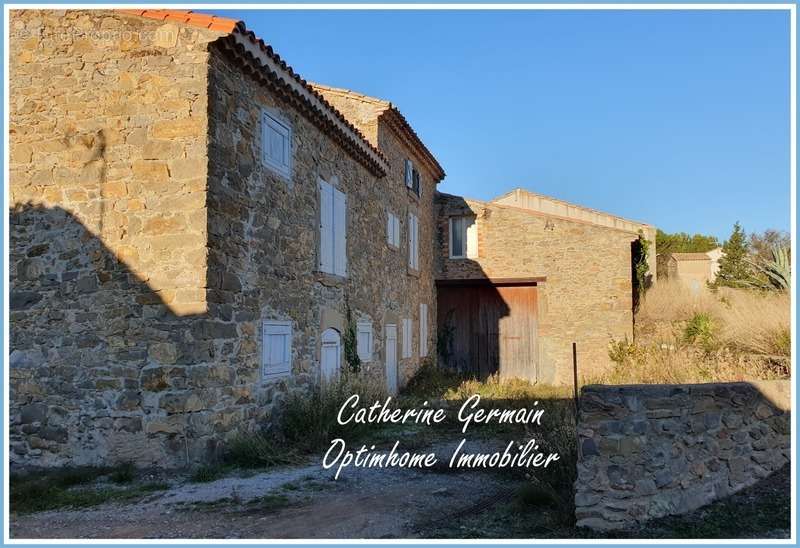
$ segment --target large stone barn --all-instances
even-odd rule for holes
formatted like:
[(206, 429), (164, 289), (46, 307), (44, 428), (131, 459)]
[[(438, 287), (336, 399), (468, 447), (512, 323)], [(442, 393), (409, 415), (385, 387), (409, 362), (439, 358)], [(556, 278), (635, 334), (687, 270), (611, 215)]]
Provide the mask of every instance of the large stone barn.
[[(437, 195), (439, 234), (436, 273), (440, 351), (440, 363), (483, 377), (492, 374), (551, 384), (571, 384), (573, 373), (572, 342), (577, 344), (580, 376), (592, 376), (611, 366), (607, 350), (610, 340), (632, 339), (633, 316), (632, 259), (641, 234), (654, 248), (656, 228), (519, 189), (487, 203), (444, 194)], [(648, 254), (651, 279), (655, 273), (654, 255)]]
[(444, 169), (391, 102), (306, 81), (241, 22), (179, 10), (132, 10), (12, 10), (10, 17), (10, 416), (11, 463), (44, 466), (130, 462), (142, 465), (174, 466), (203, 461), (232, 436), (256, 430), (289, 393), (332, 380), (346, 367), (344, 335), (352, 332), (362, 374), (374, 378), (395, 394), (425, 361), (483, 376), (497, 372), (545, 383), (566, 383), (571, 342), (576, 340), (587, 371), (609, 364), (604, 349), (610, 339), (631, 336), (631, 243), (637, 239), (638, 225), (606, 226), (607, 217), (585, 218), (588, 210), (540, 211), (532, 204), (474, 201), (436, 193)]

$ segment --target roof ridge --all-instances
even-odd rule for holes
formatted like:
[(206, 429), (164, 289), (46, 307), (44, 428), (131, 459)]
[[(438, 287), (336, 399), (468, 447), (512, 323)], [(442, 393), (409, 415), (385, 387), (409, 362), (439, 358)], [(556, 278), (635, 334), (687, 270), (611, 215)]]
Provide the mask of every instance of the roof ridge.
[(214, 15), (197, 13), (190, 10), (148, 9), (119, 9), (115, 11), (127, 14), (158, 20), (179, 22), (193, 26), (221, 32), (232, 33), (239, 25), (243, 24), (241, 21)]
[(394, 105), (390, 101), (380, 98), (368, 95), (346, 88), (342, 88), (323, 84), (316, 82), (307, 82), (313, 88), (319, 88), (330, 92), (353, 96), (357, 98), (365, 100), (367, 102), (377, 103), (385, 106), (388, 108), (394, 108)]
[(626, 217), (607, 212), (602, 210), (581, 205), (548, 195), (532, 191), (518, 186), (507, 192), (489, 200), (493, 203), (518, 191), (566, 205), (578, 208), (590, 212), (607, 216), (624, 221), (648, 227), (656, 228), (654, 225)]

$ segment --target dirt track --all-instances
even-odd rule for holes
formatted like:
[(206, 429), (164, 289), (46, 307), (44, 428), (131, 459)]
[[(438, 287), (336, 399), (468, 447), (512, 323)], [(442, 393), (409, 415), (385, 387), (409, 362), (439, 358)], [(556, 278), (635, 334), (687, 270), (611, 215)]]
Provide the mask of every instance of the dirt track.
[(376, 469), (347, 469), (337, 481), (333, 481), (333, 470), (323, 470), (318, 461), (308, 465), (275, 470), (248, 477), (229, 477), (206, 483), (177, 483), (167, 490), (131, 504), (107, 504), (90, 509), (41, 512), (12, 518), (11, 538), (410, 538), (418, 535), (418, 531), (454, 515), (511, 498), (519, 486), (518, 482), (492, 472), (454, 472), (444, 468), (413, 470), (398, 468)]

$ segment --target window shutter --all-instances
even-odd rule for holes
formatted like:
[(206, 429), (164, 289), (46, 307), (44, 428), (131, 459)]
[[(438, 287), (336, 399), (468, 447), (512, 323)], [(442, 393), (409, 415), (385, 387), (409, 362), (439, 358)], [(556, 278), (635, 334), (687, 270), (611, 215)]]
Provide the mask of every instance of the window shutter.
[(319, 267), (320, 271), (328, 273), (334, 273), (334, 224), (333, 187), (325, 181), (319, 180), (320, 207), (320, 254)]
[(410, 358), (412, 354), (411, 343), (412, 345), (412, 336), (411, 331), (412, 327), (412, 323), (411, 319), (403, 319), (403, 331), (402, 335), (403, 339), (403, 345), (402, 354), (403, 358)]
[(418, 217), (415, 217), (415, 267), (418, 271), (419, 269), (419, 221)]
[(420, 348), (420, 357), (425, 357), (428, 353), (428, 317), (427, 304), (421, 302), (420, 307), (420, 316), (419, 320), (420, 326), (420, 340), (419, 344)]
[(398, 216), (393, 215), (394, 229), (394, 245), (399, 248), (400, 244), (400, 222)]
[(418, 259), (419, 249), (419, 225), (418, 218), (413, 214), (409, 212), (408, 223), (408, 230), (409, 234), (408, 238), (409, 246), (409, 267), (415, 270), (419, 270), (419, 263)]
[(334, 214), (334, 274), (345, 277), (347, 274), (347, 267), (346, 242), (347, 238), (346, 231), (346, 195), (338, 190), (333, 188)]
[(387, 212), (387, 243), (394, 246), (394, 227), (393, 214)]
[(408, 264), (409, 268), (414, 268), (414, 214), (409, 212), (408, 217)]
[(477, 220), (473, 218), (466, 219), (465, 217), (464, 222), (466, 225), (466, 258), (478, 258), (478, 231)]
[(282, 120), (266, 111), (262, 111), (262, 141), (261, 145), (262, 151), (262, 163), (276, 172), (288, 178), (291, 176), (291, 156), (292, 134), (291, 126), (286, 121)]
[(291, 324), (288, 322), (273, 322), (269, 321), (262, 324), (262, 376), (265, 380), (285, 376), (291, 374), (291, 351), (292, 333)]
[(409, 159), (405, 159), (405, 173), (404, 177), (405, 179), (405, 183), (407, 187), (411, 188), (413, 183), (413, 164)]

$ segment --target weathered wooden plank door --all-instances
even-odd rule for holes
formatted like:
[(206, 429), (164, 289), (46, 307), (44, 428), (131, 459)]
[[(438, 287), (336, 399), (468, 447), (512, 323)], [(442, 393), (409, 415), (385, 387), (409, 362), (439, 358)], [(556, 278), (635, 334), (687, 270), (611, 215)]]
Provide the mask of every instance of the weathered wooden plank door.
[(534, 381), (538, 379), (538, 347), (537, 343), (538, 323), (538, 298), (536, 286), (496, 286), (499, 298), (505, 303), (509, 314), (498, 319), (499, 374), (503, 378), (518, 378)]
[(497, 373), (503, 378), (521, 378), (534, 381), (538, 378), (537, 311), (537, 289), (535, 285), (485, 285), (443, 286), (438, 287), (438, 323), (440, 336), (446, 344), (444, 351), (440, 356), (448, 367), (482, 378)]

